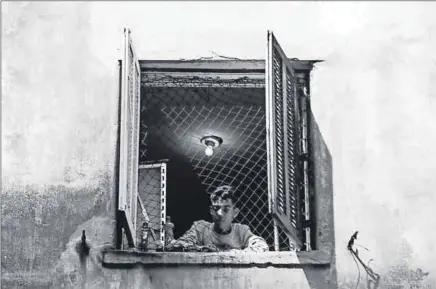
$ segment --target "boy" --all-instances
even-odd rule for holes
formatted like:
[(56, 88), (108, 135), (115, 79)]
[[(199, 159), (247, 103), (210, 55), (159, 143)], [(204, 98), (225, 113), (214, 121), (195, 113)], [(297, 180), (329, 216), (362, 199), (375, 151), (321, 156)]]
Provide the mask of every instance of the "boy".
[(217, 188), (210, 196), (210, 212), (214, 223), (207, 222), (203, 220), (194, 222), (192, 226), (183, 236), (169, 244), (165, 249), (170, 251), (179, 249), (188, 250), (193, 249), (196, 251), (233, 251), (256, 252), (264, 252), (269, 250), (268, 245), (264, 239), (253, 234), (247, 225), (232, 222), (239, 213), (239, 209), (236, 205), (235, 191), (233, 187), (225, 185)]

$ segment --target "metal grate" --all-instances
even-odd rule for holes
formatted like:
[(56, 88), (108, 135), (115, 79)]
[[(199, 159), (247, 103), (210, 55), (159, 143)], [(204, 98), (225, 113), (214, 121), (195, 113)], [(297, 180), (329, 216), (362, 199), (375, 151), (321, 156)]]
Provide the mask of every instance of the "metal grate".
[[(264, 78), (247, 76), (233, 77), (217, 74), (213, 77), (206, 77), (200, 73), (150, 72), (142, 72), (142, 80), (139, 152), (140, 165), (162, 159), (169, 159), (169, 168), (176, 162), (187, 164), (186, 168), (195, 174), (195, 181), (200, 184), (205, 196), (217, 187), (224, 184), (231, 185), (237, 189), (241, 213), (235, 221), (249, 226), (253, 233), (266, 239), (271, 251), (274, 249), (274, 225), (272, 217), (268, 211), (268, 196), (265, 110), (265, 88)], [(284, 83), (282, 62), (278, 56), (273, 63), (274, 74), (275, 122), (275, 132), (277, 163), (277, 208), (284, 214), (288, 213), (293, 227), (298, 228), (301, 208), (298, 187), (299, 125), (296, 104), (295, 80), (288, 71)], [(215, 150), (213, 157), (207, 157), (204, 152), (205, 147), (199, 142), (204, 135), (217, 135), (223, 138), (223, 145)], [(283, 231), (279, 228), (279, 250), (293, 250), (294, 248)], [(150, 190), (145, 188), (152, 186), (140, 173), (138, 192)], [(158, 203), (143, 201), (146, 211), (158, 211)], [(188, 188), (166, 191), (170, 200)], [(284, 85), (287, 93), (286, 108), (283, 102), (283, 91)], [(284, 159), (287, 154), (289, 161), (286, 169)], [(172, 218), (176, 228), (180, 220)], [(138, 212), (138, 225), (142, 222), (142, 218)], [(285, 178), (288, 178), (288, 191), (286, 191)], [(165, 181), (172, 182), (171, 175)], [(288, 205), (286, 193), (290, 196)]]
[[(242, 76), (238, 78), (228, 79), (221, 75), (214, 77), (197, 76), (158, 72), (148, 72), (142, 74), (142, 95), (140, 143), (140, 163), (160, 159), (169, 159), (168, 167), (174, 162), (187, 162), (206, 194), (210, 193), (218, 186), (225, 184), (233, 186), (237, 189), (241, 213), (235, 221), (249, 226), (253, 233), (264, 238), (270, 247), (274, 248), (273, 222), (268, 210), (265, 110), (265, 100), (264, 79)], [(217, 135), (223, 138), (223, 145), (215, 150), (215, 154), (211, 157), (206, 156), (200, 140), (204, 135)], [(167, 191), (169, 199), (180, 192)], [(178, 220), (173, 219), (176, 228)], [(167, 182), (171, 182), (170, 175)]]
[[(137, 244), (141, 244), (143, 232), (144, 228), (147, 234), (146, 241), (148, 249), (158, 249), (162, 247), (165, 241), (166, 205), (166, 163), (154, 163), (152, 164), (141, 165), (139, 168), (138, 187), (138, 201), (137, 223), (139, 224), (136, 229), (137, 233)], [(145, 222), (147, 224), (146, 228), (142, 227)]]

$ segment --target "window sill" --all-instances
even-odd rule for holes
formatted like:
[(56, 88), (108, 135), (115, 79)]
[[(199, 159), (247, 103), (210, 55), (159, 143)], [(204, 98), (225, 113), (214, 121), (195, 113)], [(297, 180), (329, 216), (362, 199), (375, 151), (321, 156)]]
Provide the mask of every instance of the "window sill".
[(104, 251), (102, 262), (105, 267), (133, 267), (137, 265), (148, 266), (182, 266), (197, 265), (213, 267), (230, 267), (234, 266), (239, 267), (266, 267), (270, 266), (277, 267), (294, 267), (299, 268), (309, 266), (325, 266), (330, 264), (331, 254), (325, 251), (296, 252), (271, 252), (259, 253), (225, 252), (216, 253), (184, 252), (147, 252), (116, 250)]

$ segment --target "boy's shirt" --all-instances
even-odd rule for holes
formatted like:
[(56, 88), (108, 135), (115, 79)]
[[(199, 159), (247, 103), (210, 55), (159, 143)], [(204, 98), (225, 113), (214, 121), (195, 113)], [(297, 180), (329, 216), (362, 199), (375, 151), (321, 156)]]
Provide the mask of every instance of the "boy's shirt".
[(231, 231), (227, 234), (218, 234), (213, 228), (215, 224), (205, 221), (196, 221), (191, 227), (183, 236), (170, 245), (180, 245), (186, 248), (193, 246), (204, 246), (213, 245), (220, 251), (229, 251), (233, 249), (257, 252), (264, 252), (269, 250), (268, 245), (264, 239), (253, 234), (247, 225), (237, 223), (233, 223)]

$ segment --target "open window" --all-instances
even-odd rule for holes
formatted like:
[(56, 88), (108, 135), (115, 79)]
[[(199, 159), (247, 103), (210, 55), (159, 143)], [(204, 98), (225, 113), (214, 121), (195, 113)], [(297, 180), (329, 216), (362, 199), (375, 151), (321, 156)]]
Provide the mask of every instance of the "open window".
[[(144, 221), (151, 226), (149, 238), (154, 242), (150, 250), (163, 244), (165, 236), (164, 225), (166, 216), (170, 216), (175, 226), (174, 237), (179, 237), (197, 220), (209, 218), (208, 194), (218, 186), (225, 184), (233, 186), (240, 192), (239, 203), (241, 213), (235, 221), (249, 226), (253, 233), (262, 237), (268, 242), (271, 251), (312, 250), (311, 215), (311, 200), (309, 166), (308, 99), (305, 89), (312, 63), (287, 58), (272, 32), (268, 32), (267, 60), (251, 61), (218, 60), (170, 61), (138, 61), (133, 49), (130, 31), (126, 29), (124, 35), (124, 54), (121, 67), (119, 186), (118, 202), (119, 220), (130, 247), (138, 247), (142, 237)], [(207, 155), (201, 139), (207, 136), (219, 136), (223, 141), (219, 147), (215, 148), (212, 155)]]

